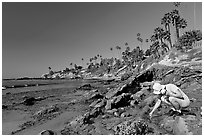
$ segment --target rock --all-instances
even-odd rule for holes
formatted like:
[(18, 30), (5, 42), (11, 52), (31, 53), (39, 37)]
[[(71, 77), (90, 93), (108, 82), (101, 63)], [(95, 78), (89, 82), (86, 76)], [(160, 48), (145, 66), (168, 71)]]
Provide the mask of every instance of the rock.
[(99, 99), (95, 101), (90, 104), (89, 107), (95, 107), (95, 105), (99, 103), (100, 101), (101, 103), (101, 99)]
[(5, 90), (6, 88), (7, 87), (2, 87), (2, 90)]
[(115, 89), (110, 90), (107, 94), (106, 92), (106, 98), (109, 99), (115, 96), (117, 96), (123, 93), (126, 93), (127, 92), (126, 89), (128, 86), (128, 84), (125, 84), (121, 86), (120, 84), (119, 87)]
[(102, 111), (100, 108), (94, 108), (90, 113), (90, 118), (94, 118), (98, 116)]
[(83, 85), (77, 89), (84, 90), (90, 90), (94, 88), (90, 85), (92, 84), (87, 84)]
[(106, 114), (102, 116), (102, 119), (105, 119), (109, 118), (109, 115)]
[[(164, 117), (162, 122), (161, 124), (162, 128), (163, 128), (169, 132), (171, 132), (175, 135), (192, 135), (193, 133), (188, 130), (188, 125), (187, 127), (186, 119), (189, 119), (189, 117), (185, 118), (178, 116), (175, 117), (175, 118), (171, 116), (172, 117), (165, 116), (167, 117)], [(191, 119), (193, 118), (190, 118), (191, 122), (195, 120), (195, 118)]]
[(154, 129), (148, 126), (147, 122), (146, 124), (144, 120), (129, 120), (124, 122), (123, 122), (115, 126), (113, 129), (115, 131), (115, 135), (149, 135), (154, 134)]
[(10, 95), (11, 93), (12, 92), (7, 92), (6, 95)]
[(144, 82), (140, 84), (144, 87), (150, 87), (155, 83), (153, 82)]
[(131, 100), (130, 105), (133, 106), (137, 105), (138, 103), (139, 102), (135, 100)]
[(142, 89), (144, 90), (141, 90), (136, 93), (132, 95), (131, 94), (131, 98), (133, 98), (135, 100), (141, 100), (145, 97), (148, 92), (148, 90), (146, 89)]
[(131, 116), (130, 113), (125, 112), (121, 114), (121, 117), (125, 118), (123, 117), (127, 117)]
[(143, 108), (145, 106), (150, 106), (150, 107), (154, 106), (154, 104), (158, 98), (158, 96), (157, 95), (153, 95), (151, 96), (150, 96), (142, 101), (142, 102), (138, 104), (140, 108)]
[(39, 135), (57, 135), (56, 132), (55, 132), (51, 130), (44, 130), (40, 132)]
[(122, 106), (121, 108), (118, 108), (117, 110), (120, 116), (124, 111), (125, 113), (125, 110)]
[(103, 100), (101, 101), (94, 106), (96, 108), (101, 108), (105, 106), (106, 104), (106, 102), (107, 101)]
[[(78, 116), (68, 124), (73, 127), (74, 127), (78, 124), (83, 124), (84, 118), (84, 116), (80, 116), (82, 115)], [(86, 114), (85, 115), (85, 116), (89, 114), (88, 113)]]
[(117, 109), (113, 109), (111, 110), (105, 111), (110, 114), (114, 114), (114, 112), (117, 112)]
[[(103, 95), (99, 93), (95, 93), (89, 98), (92, 99), (102, 99), (103, 97)], [(94, 92), (96, 92), (95, 90)]]
[(117, 90), (113, 89), (112, 89), (108, 92), (107, 92), (105, 97), (108, 99), (109, 99), (116, 95), (118, 91), (120, 88), (115, 89)]
[(108, 110), (112, 109), (112, 100), (107, 100), (107, 102), (105, 108), (107, 110)]
[(113, 98), (112, 103), (114, 107), (114, 108), (118, 108), (130, 105), (130, 100), (131, 94), (129, 93), (124, 93), (120, 95)]
[(34, 105), (34, 104), (36, 101), (37, 100), (33, 97), (32, 97), (25, 99), (23, 102), (24, 105), (29, 106)]
[(46, 118), (55, 116), (57, 113), (55, 113), (59, 111), (59, 108), (58, 107), (53, 105), (54, 106), (48, 106), (50, 107), (43, 108), (39, 111), (34, 114), (33, 117), (39, 120), (43, 119), (41, 118)]
[(114, 112), (114, 116), (119, 117), (119, 113), (118, 112)]
[(6, 105), (2, 105), (2, 109), (7, 109), (9, 107)]

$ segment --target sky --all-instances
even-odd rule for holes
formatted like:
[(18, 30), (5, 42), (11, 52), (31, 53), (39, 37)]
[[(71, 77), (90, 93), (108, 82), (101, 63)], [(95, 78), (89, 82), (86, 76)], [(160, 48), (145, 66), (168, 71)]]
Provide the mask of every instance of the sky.
[[(134, 2), (130, 3), (126, 2), (76, 2), (58, 2), (36, 3), (28, 2), (24, 3), (4, 2), (2, 4), (2, 78), (14, 78), (26, 76), (33, 77), (39, 77), (43, 74), (48, 72), (48, 67), (51, 67), (55, 71), (62, 70), (70, 66), (70, 63), (84, 66), (88, 62), (90, 58), (98, 54), (102, 55), (103, 58), (118, 57), (115, 47), (120, 45), (124, 51), (126, 41), (129, 45), (128, 46), (132, 49), (139, 45), (137, 38), (137, 33), (141, 33), (141, 37), (144, 39), (149, 39), (153, 33), (153, 30), (157, 27), (162, 27), (161, 20), (165, 13), (170, 12), (174, 9), (173, 3), (167, 2)], [(186, 19), (188, 26), (179, 33), (194, 29), (202, 30), (202, 2), (196, 3), (182, 2), (179, 8), (180, 13), (183, 18)], [(141, 48), (145, 50), (150, 46), (144, 43)], [(111, 46), (114, 48), (112, 52), (110, 50)], [(194, 17), (194, 5), (195, 7), (195, 20)], [(171, 28), (171, 29), (174, 34), (174, 28)], [(81, 58), (84, 58), (84, 62), (82, 62)]]

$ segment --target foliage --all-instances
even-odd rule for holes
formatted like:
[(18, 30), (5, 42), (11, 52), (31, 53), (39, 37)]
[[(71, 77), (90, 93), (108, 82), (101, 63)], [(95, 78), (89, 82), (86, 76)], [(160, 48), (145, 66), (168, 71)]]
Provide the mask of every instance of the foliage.
[(197, 41), (203, 40), (202, 39), (202, 32), (199, 30), (190, 30), (192, 31), (188, 31), (184, 33), (181, 37), (179, 37), (178, 41), (175, 45), (178, 50), (187, 51), (185, 50), (191, 49), (194, 47), (191, 45)]

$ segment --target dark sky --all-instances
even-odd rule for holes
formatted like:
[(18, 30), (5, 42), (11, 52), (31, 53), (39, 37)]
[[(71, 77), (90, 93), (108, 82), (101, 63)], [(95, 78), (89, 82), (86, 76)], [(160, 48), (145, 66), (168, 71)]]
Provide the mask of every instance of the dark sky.
[[(151, 3), (150, 2), (140, 3), (136, 2), (132, 3), (120, 2), (114, 3), (92, 3), (88, 2), (84, 3), (80, 2), (75, 3), (69, 2), (64, 3), (60, 2), (34, 3), (29, 2), (25, 3), (3, 3), (2, 4), (2, 60), (3, 78), (11, 78), (25, 76), (38, 77), (47, 72), (49, 66), (54, 70), (61, 70), (70, 67), (71, 62), (82, 65), (81, 57), (85, 59), (84, 64), (92, 57), (100, 53), (104, 57), (117, 57), (117, 51), (110, 52), (110, 47), (120, 46), (124, 49), (125, 42), (128, 42), (132, 50), (135, 47), (139, 44), (136, 38), (137, 33), (141, 33), (141, 37), (144, 39), (148, 38), (152, 35), (154, 28), (161, 26), (160, 21), (164, 14), (174, 9), (173, 3), (161, 3), (157, 2)], [(187, 3), (183, 2), (179, 8), (182, 17), (186, 19), (189, 26), (180, 33), (194, 28), (198, 29), (202, 29), (202, 6), (201, 2), (195, 4), (196, 25), (194, 25), (194, 3)], [(147, 44), (143, 44), (144, 51), (148, 48)]]

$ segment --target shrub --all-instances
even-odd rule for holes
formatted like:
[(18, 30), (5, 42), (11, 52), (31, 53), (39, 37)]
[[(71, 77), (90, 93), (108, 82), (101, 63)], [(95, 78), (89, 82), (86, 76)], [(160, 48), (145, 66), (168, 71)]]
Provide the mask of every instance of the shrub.
[(191, 49), (194, 47), (191, 45), (197, 41), (203, 40), (202, 39), (202, 32), (199, 30), (190, 30), (192, 31), (188, 31), (184, 33), (181, 37), (179, 37), (178, 41), (175, 45), (175, 47), (179, 50), (184, 51), (188, 51), (186, 50)]

